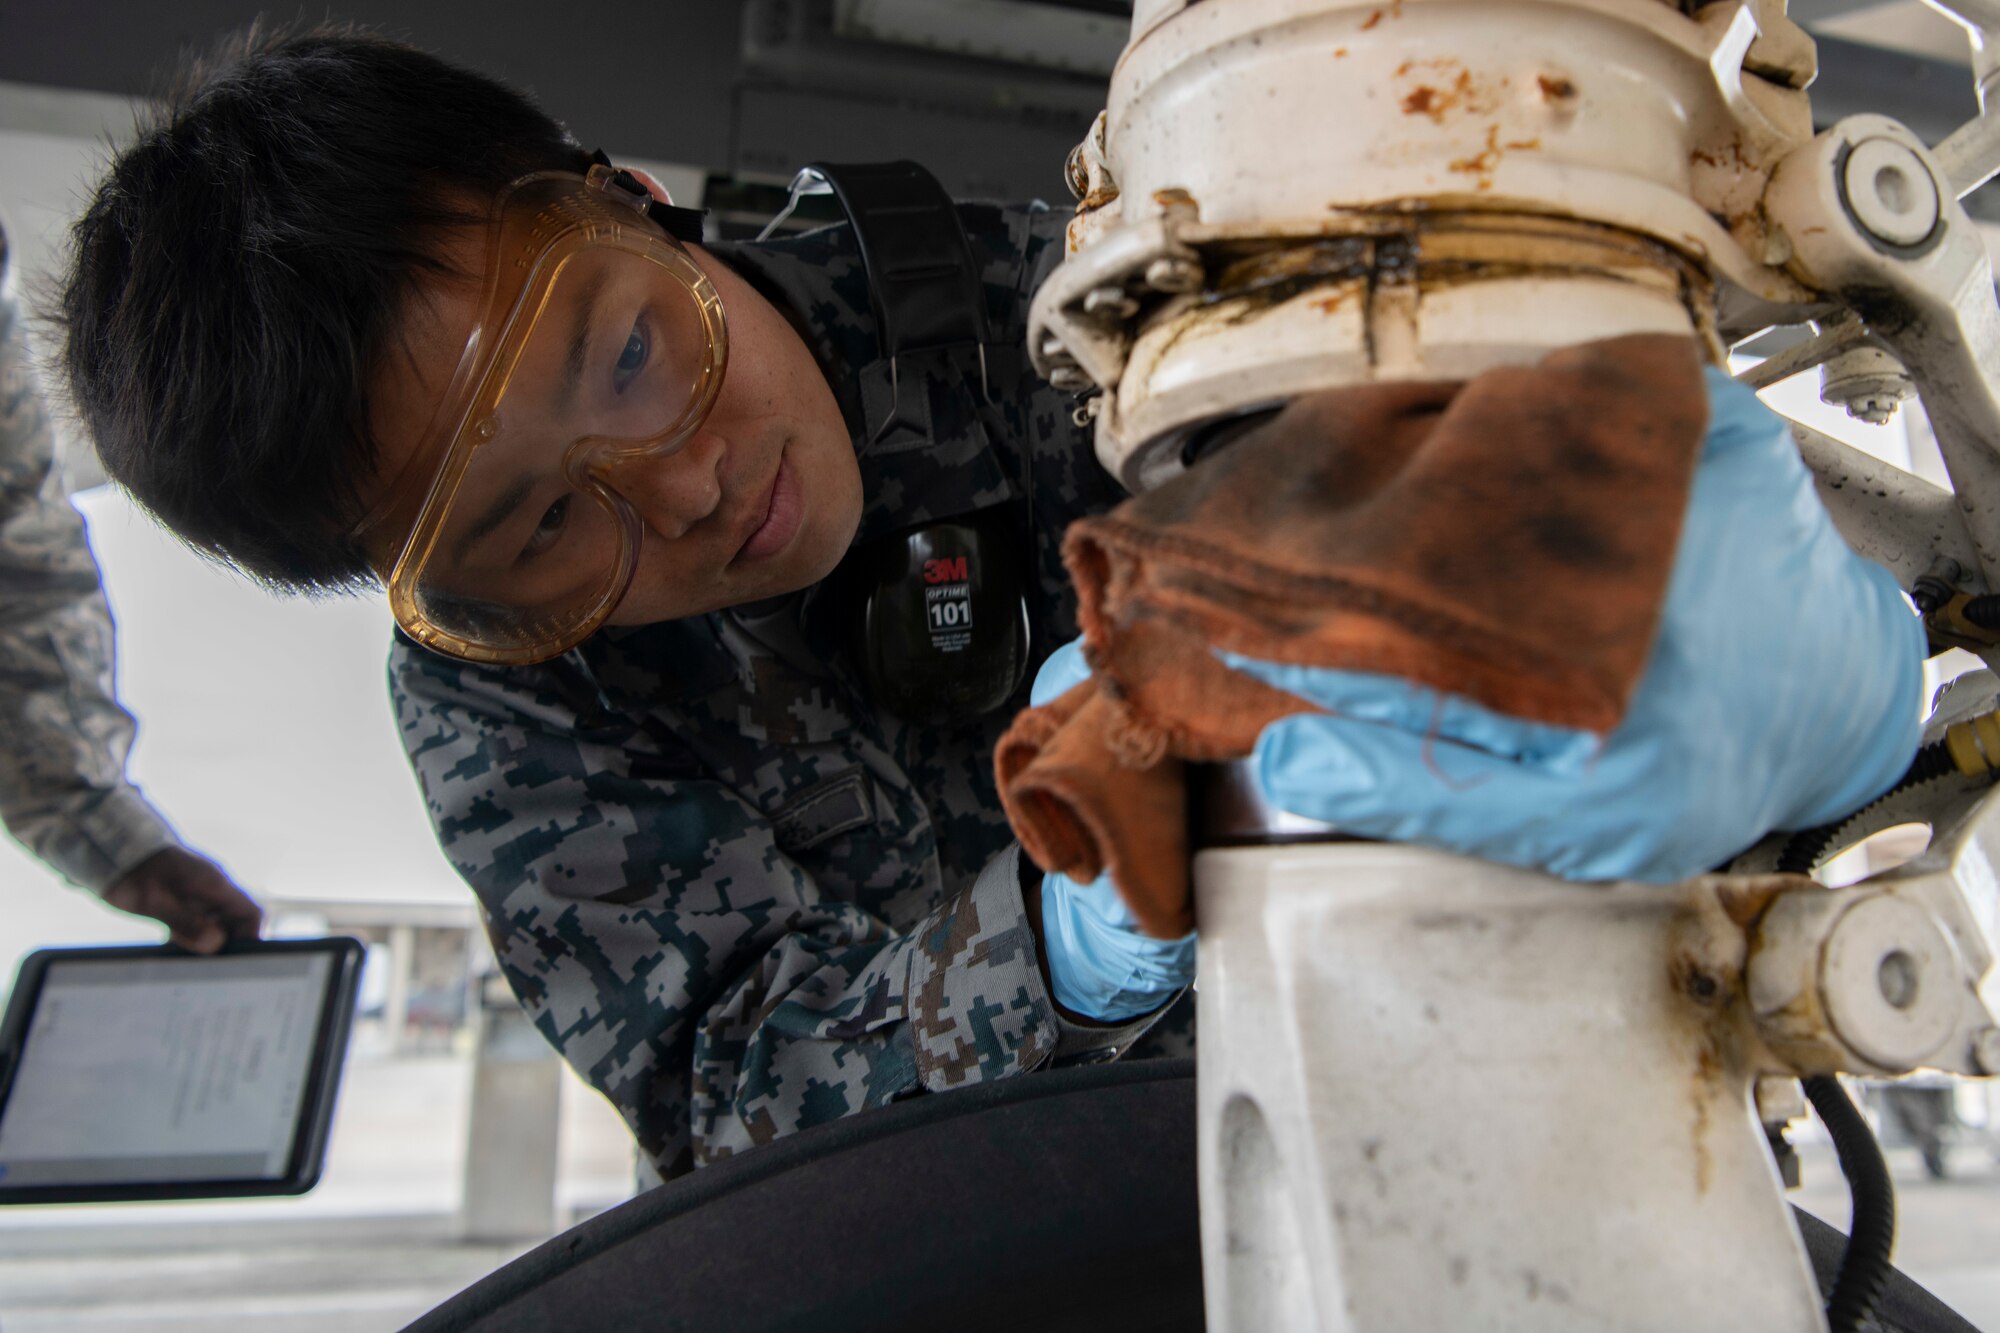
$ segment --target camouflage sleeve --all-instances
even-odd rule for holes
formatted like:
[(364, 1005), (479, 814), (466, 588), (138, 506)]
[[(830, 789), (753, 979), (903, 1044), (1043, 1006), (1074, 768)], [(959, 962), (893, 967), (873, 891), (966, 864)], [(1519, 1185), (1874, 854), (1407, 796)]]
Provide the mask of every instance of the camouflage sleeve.
[(1107, 1057), (1145, 1027), (1076, 1030), (1054, 1012), (1025, 913), (1014, 850), (1002, 854), (970, 885), (903, 930), (827, 892), (779, 847), (768, 819), (718, 780), (649, 775), (643, 755), (579, 739), (559, 710), (527, 688), (514, 692), (441, 661), (406, 661), (394, 671), (399, 721), (444, 852), (478, 895), (501, 969), (538, 1028), (566, 1061), (617, 1107), (662, 1175), (669, 1177), (795, 1131), (926, 1091), (935, 1092), (1032, 1070), (1060, 1054), (1100, 1048)]
[(0, 286), (0, 819), (27, 849), (78, 885), (101, 892), (137, 863), (176, 839), (124, 774), (134, 723), (113, 695), (113, 627), (81, 517), (63, 494), (53, 462), (53, 431), (34, 377), (19, 311)]

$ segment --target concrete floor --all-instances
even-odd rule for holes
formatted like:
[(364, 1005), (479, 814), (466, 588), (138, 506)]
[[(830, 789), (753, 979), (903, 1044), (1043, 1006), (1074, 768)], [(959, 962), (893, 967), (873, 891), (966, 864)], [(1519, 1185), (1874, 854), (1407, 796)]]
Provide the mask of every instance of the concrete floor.
[(388, 1333), (517, 1255), (525, 1245), (473, 1245), (443, 1242), (259, 1247), (143, 1255), (0, 1259), (0, 1328), (7, 1333), (218, 1333)]
[[(389, 1333), (544, 1238), (466, 1244), (457, 1237), (456, 1210), (463, 1159), (469, 1060), (449, 1055), (368, 1059), (357, 1052), (345, 1075), (325, 1177), (315, 1192), (301, 1198), (153, 1205), (0, 1208), (0, 1333)], [(620, 1120), (596, 1094), (569, 1078), (564, 1085), (558, 1206), (572, 1220), (617, 1203), (629, 1194), (632, 1148)]]
[[(306, 1199), (159, 1206), (0, 1210), (0, 1333), (389, 1333), (536, 1243), (536, 1238), (471, 1245), (456, 1238), (452, 1216), (463, 1137), (464, 1063), (446, 1056), (357, 1061), (351, 1069), (326, 1182)], [(1899, 1191), (1898, 1265), (1980, 1327), (2000, 1333), (2000, 1162), (1985, 1145), (1965, 1144), (1952, 1151), (1950, 1181), (1930, 1182), (1913, 1150), (1889, 1151)], [(594, 1095), (575, 1085), (565, 1091), (561, 1202), (570, 1216), (586, 1215), (622, 1196), (630, 1158), (622, 1127)], [(1804, 1184), (1793, 1200), (1844, 1229), (1847, 1221), (1846, 1187), (1825, 1140), (1808, 1135), (1801, 1145)]]

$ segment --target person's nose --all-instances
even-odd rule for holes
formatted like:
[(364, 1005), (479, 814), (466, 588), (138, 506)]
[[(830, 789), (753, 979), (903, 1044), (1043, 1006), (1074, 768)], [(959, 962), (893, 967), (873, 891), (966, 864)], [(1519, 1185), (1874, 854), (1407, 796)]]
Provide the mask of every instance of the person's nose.
[(631, 460), (619, 466), (609, 475), (612, 483), (650, 528), (667, 540), (675, 540), (717, 511), (724, 496), (719, 472), (727, 448), (722, 438), (704, 429), (670, 454)]

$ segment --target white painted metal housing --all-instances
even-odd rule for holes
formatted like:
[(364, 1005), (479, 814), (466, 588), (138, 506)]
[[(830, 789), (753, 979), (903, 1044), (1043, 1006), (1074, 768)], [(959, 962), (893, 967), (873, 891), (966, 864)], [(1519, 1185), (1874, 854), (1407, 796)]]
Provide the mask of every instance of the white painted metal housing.
[[(1819, 336), (1763, 370), (1768, 381), (1826, 364), (1824, 393), (1860, 416), (1881, 417), (1914, 386), (1930, 411), (1957, 493), (1907, 478), (1807, 430), (1798, 438), (1842, 533), (1910, 586), (1927, 577), (1957, 596), (2000, 589), (2000, 323), (1991, 264), (1956, 199), (1993, 159), (1993, 125), (1974, 123), (1932, 151), (1893, 120), (1855, 115), (1815, 136), (1807, 96), (1815, 48), (1775, 0), (1139, 0), (1103, 118), (1070, 160), (1079, 205), (1066, 260), (1035, 297), (1030, 340), (1037, 366), (1095, 417), (1099, 458), (1135, 490), (1178, 472), (1209, 430), (1312, 390), (1393, 378), (1461, 378), (1583, 341), (1634, 332), (1685, 331), (1721, 347), (1770, 325), (1817, 322)], [(1209, 1324), (1218, 1330), (1613, 1329), (1819, 1330), (1825, 1320), (1759, 1124), (1753, 1089), (1805, 1073), (2000, 1072), (2000, 1026), (1978, 988), (1996, 953), (1991, 852), (2000, 802), (1957, 780), (1913, 799), (1939, 839), (1909, 872), (1832, 893), (1799, 876), (1716, 876), (1673, 887), (1588, 886), (1408, 848), (1353, 843), (1201, 852), (1194, 866), (1201, 951), (1200, 1164)], [(1975, 47), (1999, 48), (1979, 0)]]

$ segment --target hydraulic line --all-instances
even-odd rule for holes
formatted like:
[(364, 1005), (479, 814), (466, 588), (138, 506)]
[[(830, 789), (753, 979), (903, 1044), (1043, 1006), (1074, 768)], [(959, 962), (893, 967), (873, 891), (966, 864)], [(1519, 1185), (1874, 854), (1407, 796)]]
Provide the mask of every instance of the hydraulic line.
[(1990, 594), (1973, 598), (1965, 603), (1960, 612), (1967, 620), (1984, 629), (2000, 631), (2000, 595)]
[(1890, 1260), (1895, 1234), (1895, 1203), (1892, 1181), (1879, 1146), (1868, 1125), (1834, 1075), (1823, 1075), (1802, 1079), (1804, 1092), (1832, 1136), (1840, 1166), (1850, 1186), (1852, 1213), (1848, 1242), (1825, 1309), (1831, 1333), (1856, 1333), (1873, 1309), (1891, 1272)]

